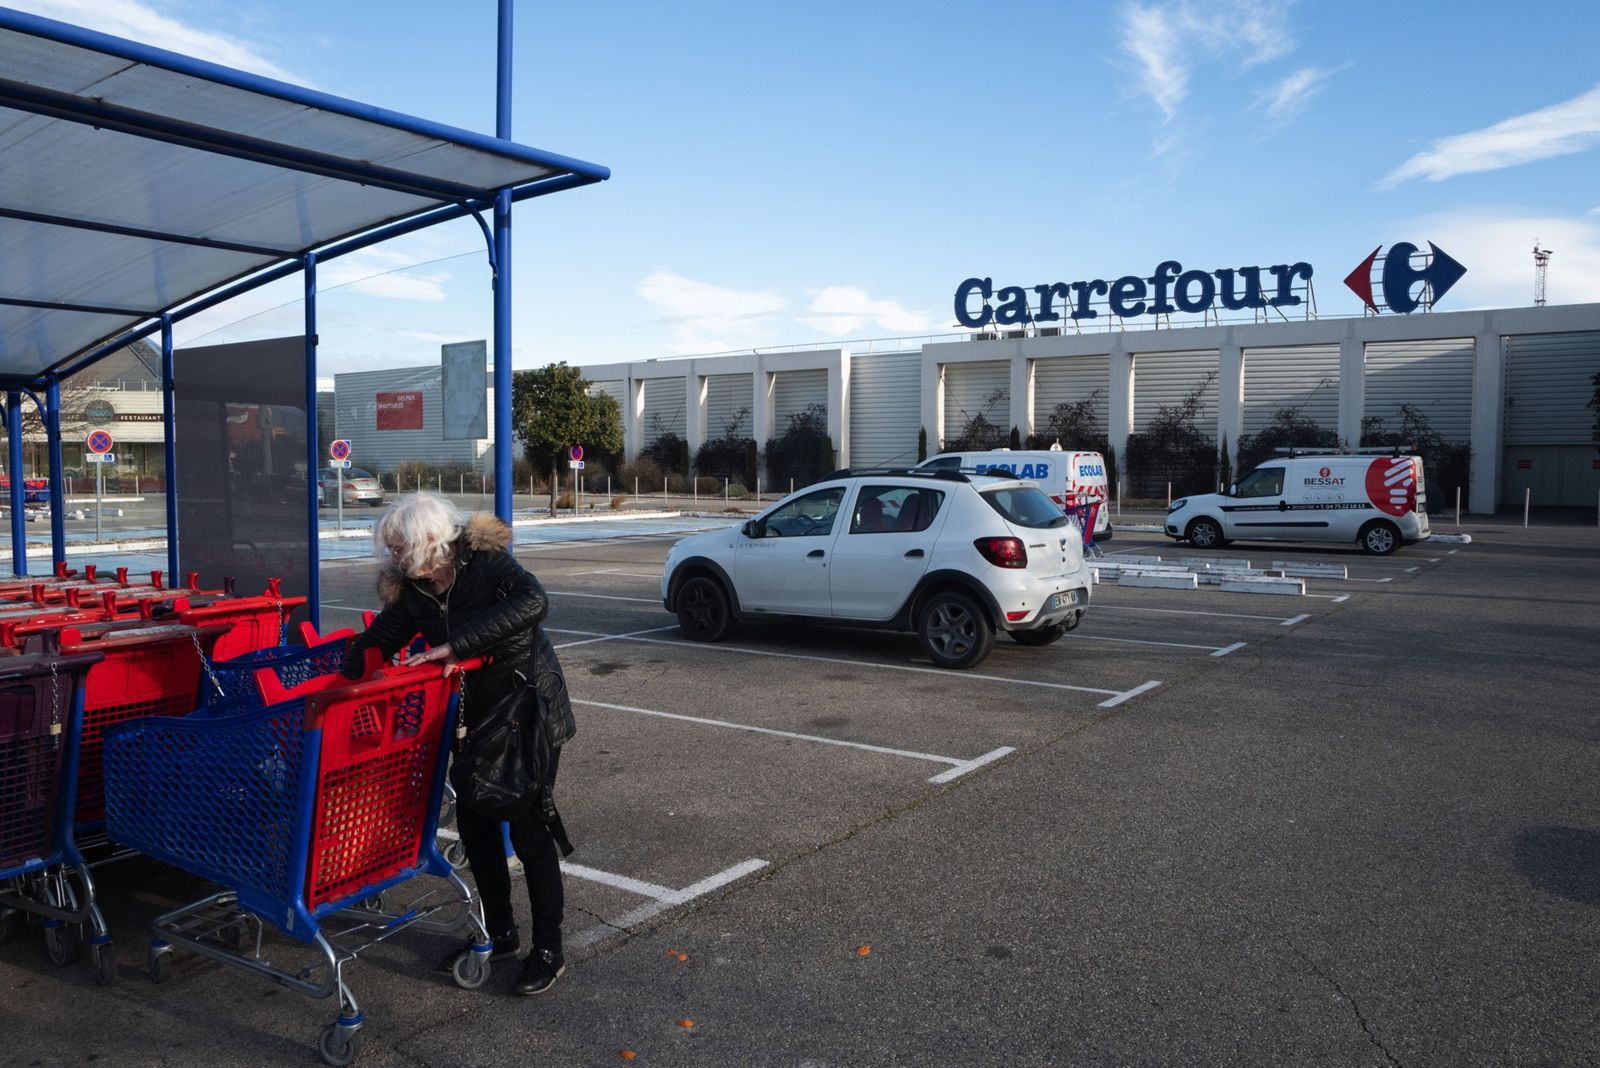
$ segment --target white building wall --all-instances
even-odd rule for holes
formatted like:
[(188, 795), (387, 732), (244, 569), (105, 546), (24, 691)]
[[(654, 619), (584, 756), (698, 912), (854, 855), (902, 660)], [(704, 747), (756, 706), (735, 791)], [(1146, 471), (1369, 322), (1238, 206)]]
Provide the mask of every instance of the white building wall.
[(687, 400), (685, 382), (683, 377), (647, 378), (643, 385), (642, 447), (647, 447), (659, 438), (670, 434), (687, 439)]
[(753, 376), (749, 373), (736, 374), (714, 374), (706, 377), (706, 440), (714, 440), (728, 436), (729, 426), (733, 426), (733, 436), (739, 438), (754, 438), (754, 413)]
[[(335, 376), (335, 434), (351, 441), (354, 466), (386, 474), (402, 463), (419, 462), (432, 466), (461, 465), (481, 470), (493, 460), (486, 457), (492, 447), (492, 439), (446, 441), (443, 437), (441, 369), (438, 365), (341, 374)], [(377, 393), (416, 392), (422, 396), (422, 427), (418, 429), (377, 429)], [(489, 411), (493, 412), (493, 389), (488, 394)]]
[[(1216, 350), (1192, 350), (1172, 352), (1136, 352), (1133, 358), (1133, 433), (1139, 433), (1146, 428), (1162, 406), (1175, 407), (1209, 372), (1220, 371), (1219, 355)], [(1195, 419), (1196, 428), (1210, 440), (1216, 441), (1218, 393), (1217, 382), (1214, 378), (1201, 393)]]
[(794, 370), (779, 370), (773, 374), (772, 395), (773, 437), (780, 436), (787, 428), (792, 416), (803, 412), (812, 404), (821, 405), (826, 412), (828, 408), (828, 370), (819, 368)]
[(1382, 418), (1387, 432), (1399, 430), (1401, 406), (1409, 404), (1419, 410), (1446, 441), (1467, 442), (1471, 437), (1474, 343), (1472, 338), (1370, 343), (1365, 347), (1364, 399), (1363, 410), (1365, 418)]
[[(1105, 355), (1074, 358), (1041, 359), (1033, 361), (1034, 377), (1033, 432), (1043, 436), (1058, 405), (1084, 402), (1098, 391), (1095, 413), (1095, 424), (1098, 434), (1105, 434), (1110, 410), (1109, 389), (1109, 357)], [(1062, 441), (1062, 447), (1069, 450), (1079, 443)]]
[[(1011, 428), (1010, 407), (1011, 361), (991, 361), (992, 362), (954, 364), (946, 366), (944, 386), (944, 442), (958, 436), (969, 422), (980, 414), (1005, 435)], [(930, 453), (934, 444), (930, 440)]]
[(1242, 434), (1256, 435), (1272, 423), (1280, 409), (1295, 409), (1303, 419), (1312, 421), (1329, 432), (1337, 432), (1339, 413), (1340, 350), (1338, 345), (1250, 348), (1243, 352), (1243, 393)]
[(909, 465), (916, 463), (920, 417), (919, 407), (921, 354), (915, 351), (852, 357), (850, 365), (851, 383), (849, 411), (851, 428), (851, 465), (859, 467)]

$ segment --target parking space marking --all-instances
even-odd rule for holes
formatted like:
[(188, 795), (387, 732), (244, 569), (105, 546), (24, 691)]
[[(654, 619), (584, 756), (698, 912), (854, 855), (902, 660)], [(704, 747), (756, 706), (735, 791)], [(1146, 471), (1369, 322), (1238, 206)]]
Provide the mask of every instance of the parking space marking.
[[(838, 665), (932, 674), (954, 680), (973, 680), (1008, 683), (1054, 689), (1109, 695), (1125, 699), (1128, 692), (1060, 683), (974, 673), (965, 671), (957, 673), (942, 668), (928, 668), (912, 665), (888, 664), (803, 654), (789, 653), (718, 644), (637, 637), (620, 639), (636, 642), (683, 647), (707, 651), (800, 660)], [(1160, 683), (1156, 681), (1144, 683), (1140, 692)]]
[(1106, 701), (1100, 703), (1097, 707), (1105, 708), (1114, 707), (1131, 698), (1161, 685), (1159, 680), (1148, 681), (1133, 689), (1122, 693)]
[(1414, 573), (1420, 570), (1420, 566), (1414, 566), (1403, 569), (1408, 573)]
[[(1206, 645), (1149, 640), (1120, 638), (1100, 635), (1072, 633), (1064, 636), (1071, 639), (1157, 646), (1210, 651), (1212, 655), (1227, 655), (1223, 648)], [(1226, 648), (1226, 652), (1241, 647), (1246, 643), (1240, 642)]]
[(1245, 647), (1248, 643), (1240, 641), (1219, 649), (1211, 653), (1211, 657), (1218, 658), (1226, 656), (1233, 652)]
[(568, 577), (596, 575), (617, 575), (623, 577), (629, 577), (657, 579), (661, 577), (660, 573), (640, 573), (624, 571), (620, 568), (601, 569), (568, 573)]
[(1115, 605), (1108, 605), (1094, 599), (1091, 603), (1092, 609), (1096, 611), (1112, 610), (1117, 611), (1143, 612), (1161, 614), (1175, 614), (1258, 620), (1277, 622), (1283, 625), (1289, 625), (1310, 617), (1305, 613), (1289, 619), (1275, 616), (1192, 610), (1181, 610)]
[(552, 646), (556, 649), (565, 649), (600, 642), (625, 639), (643, 635), (678, 629), (679, 624), (675, 623), (669, 625), (621, 634), (602, 634), (595, 632), (571, 631), (563, 631), (557, 628), (545, 628), (549, 630), (564, 633), (590, 634), (594, 636), (575, 641), (566, 642)]
[(1323, 599), (1327, 599), (1334, 603), (1342, 603), (1346, 601), (1350, 598), (1351, 594), (1334, 595), (1305, 593), (1303, 596), (1312, 598)]
[(1284, 626), (1291, 626), (1310, 618), (1310, 614), (1303, 613), (1285, 620), (1279, 625)]
[(1365, 578), (1349, 577), (1344, 581), (1379, 583), (1391, 583), (1393, 580), (1392, 576), (1380, 578)]
[(680, 890), (675, 890), (575, 864), (562, 863), (563, 873), (651, 898), (651, 902), (620, 917), (567, 937), (568, 944), (582, 948), (619, 933), (618, 928), (627, 929), (644, 922), (672, 908), (686, 903), (768, 866), (769, 862), (762, 859), (750, 859)]
[(588, 700), (572, 699), (574, 704), (749, 732), (871, 752), (930, 762), (950, 764), (951, 769), (927, 780), (938, 783), (948, 782), (1014, 751), (1014, 747), (1001, 747), (975, 758), (963, 759), (799, 733), (726, 721)]
[(597, 599), (601, 599), (661, 605), (661, 598), (644, 598), (554, 590), (546, 590), (547, 594), (553, 595)]

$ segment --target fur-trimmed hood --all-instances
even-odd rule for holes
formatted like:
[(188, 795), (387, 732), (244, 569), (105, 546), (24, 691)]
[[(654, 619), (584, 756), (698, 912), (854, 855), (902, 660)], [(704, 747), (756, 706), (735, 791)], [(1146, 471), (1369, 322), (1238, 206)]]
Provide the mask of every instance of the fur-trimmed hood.
[[(513, 544), (514, 536), (510, 526), (492, 513), (475, 512), (469, 518), (454, 546), (454, 555), (458, 566), (466, 566), (475, 552), (505, 552)], [(377, 578), (377, 591), (382, 607), (388, 607), (399, 601), (408, 580), (399, 567), (390, 562), (382, 567)]]

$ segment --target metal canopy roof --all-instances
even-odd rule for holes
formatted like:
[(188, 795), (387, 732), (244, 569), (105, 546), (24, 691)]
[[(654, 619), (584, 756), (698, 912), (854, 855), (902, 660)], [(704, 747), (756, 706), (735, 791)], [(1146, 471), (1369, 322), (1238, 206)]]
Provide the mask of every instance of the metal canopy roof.
[(496, 190), (512, 189), (514, 200), (608, 178), (608, 168), (402, 115), (0, 7), (0, 380), (33, 380), (232, 281), (379, 227), (421, 217), (442, 219), (492, 207)]

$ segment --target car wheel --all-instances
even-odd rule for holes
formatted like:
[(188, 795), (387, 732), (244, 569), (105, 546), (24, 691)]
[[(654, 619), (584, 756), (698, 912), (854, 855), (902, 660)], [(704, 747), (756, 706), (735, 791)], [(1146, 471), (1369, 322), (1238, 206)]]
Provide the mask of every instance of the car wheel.
[(966, 669), (983, 661), (991, 651), (994, 638), (993, 626), (980, 606), (972, 597), (960, 592), (949, 591), (932, 596), (924, 606), (918, 628), (918, 636), (924, 652), (937, 666), (954, 669)]
[(1186, 538), (1194, 547), (1203, 549), (1223, 547), (1226, 543), (1219, 525), (1214, 519), (1202, 517), (1191, 521), (1186, 532)]
[(733, 626), (733, 616), (729, 600), (720, 583), (707, 575), (697, 575), (687, 580), (679, 591), (677, 598), (677, 615), (681, 628), (687, 637), (697, 641), (714, 642), (725, 638)]
[(1065, 624), (1058, 623), (1044, 628), (1024, 631), (1014, 631), (1008, 632), (1013, 641), (1025, 646), (1045, 646), (1053, 643), (1062, 638), (1068, 629)]
[(1401, 538), (1398, 528), (1393, 524), (1386, 521), (1375, 521), (1363, 527), (1358, 539), (1363, 550), (1372, 555), (1385, 556), (1393, 553), (1400, 546)]

